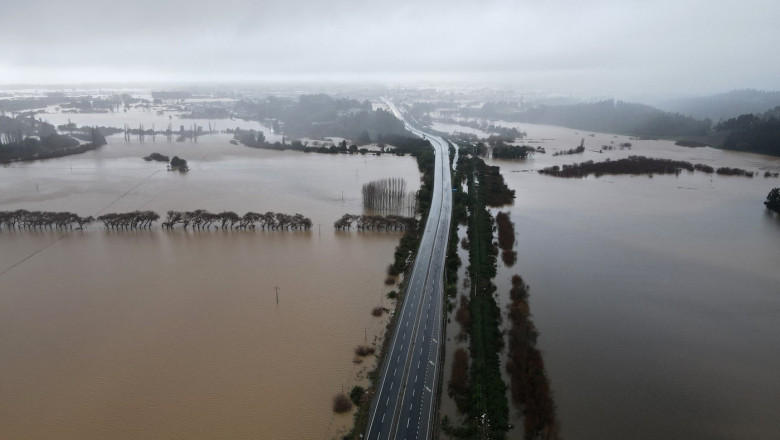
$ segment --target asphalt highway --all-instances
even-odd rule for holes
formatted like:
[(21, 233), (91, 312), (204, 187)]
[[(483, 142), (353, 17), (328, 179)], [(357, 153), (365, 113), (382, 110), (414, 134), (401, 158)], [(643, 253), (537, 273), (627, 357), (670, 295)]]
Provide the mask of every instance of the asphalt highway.
[[(449, 151), (447, 143), (443, 139), (423, 132), (407, 124), (406, 128), (416, 135), (428, 139), (434, 147), (436, 155), (433, 196), (429, 215), (407, 286), (403, 303), (392, 334), (392, 339), (381, 368), (379, 383), (372, 402), (366, 434), (364, 438), (372, 440), (387, 439), (428, 439), (431, 435), (437, 392), (443, 312), (443, 277), (452, 206), (452, 188), (449, 169)], [(394, 105), (386, 101), (398, 118), (404, 119)]]

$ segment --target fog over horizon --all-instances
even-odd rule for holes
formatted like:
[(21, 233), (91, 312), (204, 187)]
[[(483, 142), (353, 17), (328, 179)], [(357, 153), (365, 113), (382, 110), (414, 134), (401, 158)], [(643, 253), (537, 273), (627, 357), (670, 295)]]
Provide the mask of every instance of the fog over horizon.
[(780, 40), (780, 3), (771, 0), (723, 1), (552, 0), (545, 2), (487, 0), (482, 2), (401, 0), (393, 2), (342, 0), (323, 2), (313, 0), (245, 2), (234, 0), (221, 1), (81, 0), (70, 2), (35, 0), (24, 2), (0, 0), (0, 84), (52, 84), (146, 82), (367, 82), (391, 84), (418, 83), (485, 85), (587, 96), (643, 97), (706, 94), (744, 88), (780, 90), (780, 58), (775, 56)]

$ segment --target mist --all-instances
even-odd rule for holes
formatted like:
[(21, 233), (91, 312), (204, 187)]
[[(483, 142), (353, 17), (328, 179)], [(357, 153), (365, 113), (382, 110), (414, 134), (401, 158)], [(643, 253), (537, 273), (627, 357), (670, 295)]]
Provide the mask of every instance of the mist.
[(5, 0), (0, 7), (0, 84), (59, 84), (97, 82), (251, 82), (310, 81), (403, 83), (418, 82), (492, 85), (584, 95), (646, 96), (709, 93), (739, 88), (780, 89), (780, 59), (773, 56), (779, 40), (776, 25), (780, 20), (780, 4), (769, 0), (729, 1), (583, 1), (555, 0), (542, 3), (526, 1), (398, 1), (394, 2), (338, 0), (328, 2), (272, 0), (249, 4), (241, 1), (113, 1), (83, 0), (75, 2), (42, 1), (14, 2)]

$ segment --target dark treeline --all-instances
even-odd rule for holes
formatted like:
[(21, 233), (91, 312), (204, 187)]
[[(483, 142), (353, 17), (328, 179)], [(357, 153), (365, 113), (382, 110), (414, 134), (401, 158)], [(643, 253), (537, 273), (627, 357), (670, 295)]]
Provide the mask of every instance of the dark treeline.
[(715, 174), (730, 176), (737, 176), (754, 177), (755, 172), (742, 169), (738, 168), (722, 167), (718, 167)]
[(416, 194), (412, 193), (407, 193), (405, 180), (401, 178), (387, 178), (369, 182), (363, 185), (362, 190), (363, 206), (367, 209), (379, 212), (403, 212), (413, 216), (416, 210)]
[(502, 260), (509, 268), (516, 262), (517, 254), (513, 249), (515, 241), (515, 234), (514, 225), (511, 220), (508, 213), (500, 212), (496, 214), (496, 221), (498, 233), (498, 240), (499, 246), (502, 250)]
[(500, 159), (525, 159), (530, 154), (534, 153), (536, 150), (532, 147), (524, 145), (522, 146), (507, 145), (501, 142), (499, 142), (491, 148), (491, 154), (493, 158)]
[(780, 188), (773, 188), (769, 193), (764, 203), (767, 208), (773, 211), (780, 213)]
[(658, 137), (699, 136), (708, 134), (712, 123), (710, 119), (700, 120), (674, 113), (668, 113), (646, 105), (612, 100), (606, 100), (601, 102), (567, 105), (542, 105), (528, 108), (517, 103), (487, 103), (481, 108), (472, 107), (460, 110), (463, 116), (531, 123), (559, 125), (576, 129), (627, 134), (637, 136)]
[(101, 145), (106, 145), (105, 135), (106, 136), (122, 132), (120, 128), (100, 126), (99, 127), (83, 126), (78, 126), (74, 123), (69, 121), (68, 124), (57, 125), (57, 129), (61, 132), (67, 132), (69, 136), (76, 138), (83, 141)]
[(442, 119), (441, 122), (469, 127), (485, 132), (490, 134), (487, 140), (494, 140), (509, 143), (515, 142), (519, 138), (521, 139), (527, 136), (527, 133), (514, 127), (507, 127), (499, 125), (495, 125), (489, 122), (472, 120), (466, 121), (451, 119)]
[(745, 114), (738, 117), (719, 122), (715, 127), (715, 131), (727, 134), (723, 143), (723, 148), (744, 151), (780, 156), (780, 107), (776, 107), (763, 115)]
[(358, 230), (382, 230), (403, 231), (409, 229), (413, 229), (417, 227), (417, 219), (410, 217), (404, 217), (392, 215), (385, 216), (373, 215), (356, 215), (346, 214), (334, 223), (334, 227), (339, 230), (346, 230), (350, 229), (354, 223)]
[[(385, 153), (402, 156), (409, 154), (418, 157), (423, 156), (425, 161), (426, 156), (433, 155), (432, 147), (428, 141), (407, 135), (379, 134), (376, 139), (380, 147), (380, 151), (371, 151), (354, 143), (350, 145), (345, 139), (335, 145), (321, 144), (317, 140), (310, 145), (299, 140), (277, 142), (271, 143), (266, 141), (265, 136), (262, 131), (258, 131), (251, 129), (247, 130), (236, 128), (225, 131), (234, 134), (234, 141), (249, 147), (283, 151), (288, 150), (299, 151), (309, 153), (334, 154), (365, 154), (369, 153), (378, 155)], [(433, 163), (432, 157), (428, 160)]]
[(252, 101), (244, 100), (237, 103), (234, 110), (238, 116), (255, 120), (271, 120), (276, 132), (282, 132), (290, 136), (302, 136), (311, 137), (336, 136), (355, 140), (361, 144), (369, 143), (381, 134), (405, 134), (404, 124), (390, 112), (381, 109), (373, 110), (370, 102), (344, 98), (336, 98), (323, 94), (303, 95), (296, 100), (277, 97), (269, 97)]
[(514, 203), (515, 191), (509, 188), (506, 184), (498, 166), (492, 166), (486, 165), (484, 161), (478, 158), (473, 158), (474, 164), (473, 164), (479, 179), (478, 189), (486, 205), (494, 207), (498, 207)]
[(553, 400), (551, 387), (545, 369), (542, 354), (536, 346), (538, 336), (538, 332), (531, 319), (530, 306), (528, 300), (528, 287), (519, 275), (514, 275), (510, 295), (511, 302), (508, 308), (508, 315), (512, 325), (508, 335), (509, 339), (509, 353), (506, 369), (510, 376), (512, 401), (521, 411), (524, 417), (524, 438), (531, 439), (556, 440), (560, 438), (558, 422), (556, 416), (556, 408)]
[(640, 156), (630, 156), (630, 157), (613, 161), (609, 159), (603, 162), (588, 161), (576, 164), (550, 167), (539, 170), (539, 173), (559, 177), (574, 177), (581, 178), (593, 174), (600, 176), (604, 174), (630, 174), (634, 175), (645, 174), (679, 174), (683, 169), (691, 172), (695, 169), (705, 172), (712, 172), (712, 167), (701, 164), (694, 164), (684, 161), (676, 161), (668, 159), (659, 159)]
[(329, 144), (325, 142), (314, 141), (310, 147), (307, 143), (297, 139), (287, 143), (283, 137), (282, 142), (277, 141), (273, 143), (266, 141), (264, 133), (253, 129), (237, 129), (228, 129), (227, 132), (234, 134), (234, 140), (248, 147), (283, 151), (288, 150), (299, 151), (307, 153), (336, 154), (354, 154), (356, 153), (365, 154), (370, 151), (366, 148), (359, 148), (356, 144), (348, 145), (348, 141), (344, 140), (337, 144)]
[(36, 121), (32, 115), (25, 115), (14, 118), (0, 116), (0, 163), (4, 163), (21, 160), (31, 160), (52, 158), (81, 153), (92, 150), (106, 144), (105, 136), (100, 130), (94, 127), (85, 129), (87, 134), (81, 136), (90, 143), (82, 144), (72, 137), (58, 134), (54, 126), (45, 122)]
[(70, 212), (30, 211), (21, 209), (13, 211), (0, 211), (0, 228), (3, 224), (9, 229), (42, 229), (46, 228), (51, 229), (55, 228), (60, 229), (73, 229), (74, 225), (80, 228), (96, 220), (91, 216), (83, 217)]
[(263, 229), (275, 230), (282, 229), (298, 229), (307, 230), (311, 228), (312, 224), (311, 220), (300, 214), (291, 215), (280, 213), (268, 212), (264, 214), (249, 212), (241, 216), (231, 211), (226, 211), (218, 213), (211, 213), (205, 210), (196, 210), (194, 211), (167, 211), (166, 221), (162, 223), (163, 228), (171, 229), (180, 223), (185, 230), (190, 226), (194, 229), (209, 229), (213, 226), (220, 229), (254, 229), (258, 226)]
[(456, 313), (470, 334), (469, 347), (471, 362), (468, 366), (468, 375), (464, 377), (464, 357), (462, 353), (458, 371), (454, 370), (449, 389), (459, 407), (467, 416), (463, 426), (455, 427), (445, 427), (445, 432), (457, 438), (483, 438), (504, 439), (509, 426), (508, 419), (508, 403), (506, 397), (506, 386), (501, 377), (499, 353), (503, 346), (503, 339), (500, 330), (501, 313), (493, 295), (497, 289), (491, 280), (496, 275), (496, 258), (498, 251), (493, 244), (493, 220), (485, 205), (484, 195), (490, 186), (485, 184), (485, 166), (481, 159), (463, 154), (458, 159), (455, 185), (459, 185), (464, 178), (467, 182), (469, 190), (465, 197), (468, 210), (469, 263), (468, 270), (472, 288), (469, 298), (460, 302), (466, 311)]

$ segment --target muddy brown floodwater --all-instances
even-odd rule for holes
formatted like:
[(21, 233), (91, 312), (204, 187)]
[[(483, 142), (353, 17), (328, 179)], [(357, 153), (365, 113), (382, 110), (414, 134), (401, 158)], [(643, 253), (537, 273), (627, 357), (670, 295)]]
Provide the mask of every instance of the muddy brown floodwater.
[[(362, 213), (361, 184), (377, 178), (404, 177), (411, 191), (419, 188), (419, 173), (412, 157), (327, 155), (257, 150), (229, 144), (225, 135), (204, 136), (194, 143), (126, 142), (118, 135), (96, 152), (39, 162), (17, 163), (0, 168), (0, 209), (65, 210), (87, 215), (143, 209), (158, 211), (195, 209), (297, 213), (311, 217), (314, 227), (309, 231), (193, 231), (175, 230), (111, 231), (94, 224), (83, 231), (0, 231), (0, 438), (117, 439), (155, 438), (308, 439), (332, 438), (352, 424), (351, 414), (333, 416), (330, 399), (338, 392), (364, 382), (364, 371), (372, 362), (353, 364), (355, 346), (382, 334), (385, 321), (371, 316), (371, 308), (387, 303), (383, 277), (401, 233), (334, 232), (333, 222), (344, 213)], [(166, 172), (165, 165), (140, 159), (152, 151), (189, 160), (190, 173)]]

